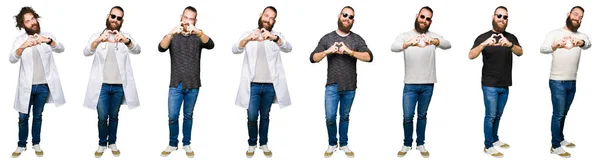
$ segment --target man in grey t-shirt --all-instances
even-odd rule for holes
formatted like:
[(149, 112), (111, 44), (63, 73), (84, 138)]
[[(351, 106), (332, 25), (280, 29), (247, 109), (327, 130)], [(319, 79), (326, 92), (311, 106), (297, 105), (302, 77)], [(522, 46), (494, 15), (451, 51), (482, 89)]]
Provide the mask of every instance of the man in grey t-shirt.
[(338, 147), (336, 120), (339, 105), (340, 120), (339, 133), (340, 138), (339, 144), (347, 156), (353, 158), (354, 154), (347, 145), (348, 137), (349, 114), (355, 95), (355, 91), (357, 87), (357, 81), (356, 64), (358, 60), (369, 62), (373, 61), (373, 56), (362, 37), (351, 31), (354, 21), (354, 9), (346, 5), (338, 16), (338, 29), (323, 36), (309, 58), (312, 63), (320, 62), (323, 58), (327, 57), (328, 66), (327, 73), (327, 79), (325, 97), (326, 124), (328, 132), (329, 145), (324, 157), (329, 158)]
[(405, 71), (403, 97), (403, 111), (404, 119), (403, 123), (404, 131), (404, 144), (402, 148), (398, 153), (398, 157), (403, 157), (412, 146), (413, 123), (413, 119), (415, 112), (415, 107), (417, 110), (417, 141), (416, 139), (417, 147), (423, 157), (429, 157), (429, 153), (424, 146), (426, 122), (427, 122), (427, 111), (433, 93), (434, 85), (437, 81), (436, 75), (435, 58), (435, 52), (438, 47), (445, 50), (450, 48), (451, 44), (441, 36), (428, 30), (432, 22), (433, 11), (430, 7), (426, 6), (421, 8), (415, 19), (414, 29), (399, 35), (396, 40), (392, 45), (391, 52), (404, 52)]

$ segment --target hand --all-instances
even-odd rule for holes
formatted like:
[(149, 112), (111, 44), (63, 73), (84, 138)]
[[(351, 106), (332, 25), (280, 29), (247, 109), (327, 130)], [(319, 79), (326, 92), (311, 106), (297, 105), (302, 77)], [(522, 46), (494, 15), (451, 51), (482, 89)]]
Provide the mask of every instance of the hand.
[(334, 42), (334, 44), (324, 52), (327, 54), (330, 54), (337, 53), (339, 48), (340, 46), (341, 48), (341, 44), (337, 43), (339, 42)]
[(559, 48), (566, 48), (567, 41), (564, 37), (563, 39), (556, 40), (552, 45), (552, 47)]
[(573, 48), (575, 46), (579, 47), (583, 46), (584, 42), (583, 40), (578, 39), (574, 37), (571, 37), (571, 43), (573, 44)]
[(201, 33), (201, 30), (194, 26), (195, 25), (189, 24), (186, 30), (187, 31), (191, 34), (192, 34), (196, 35)]
[(340, 54), (344, 54), (353, 55), (353, 51), (348, 48), (343, 42), (338, 42), (338, 45), (342, 44), (341, 45), (338, 49), (338, 53)]
[(50, 39), (49, 38), (42, 35), (35, 34), (34, 37), (37, 37), (38, 44), (42, 43), (46, 43), (50, 42)]
[(411, 39), (405, 43), (406, 45), (411, 46), (415, 46), (420, 42), (420, 38), (418, 36), (416, 37)]
[(501, 37), (496, 44), (497, 45), (506, 47), (510, 47), (513, 46), (513, 43), (511, 42), (501, 34), (497, 34)]
[(28, 37), (28, 39), (18, 48), (24, 49), (29, 47), (36, 46), (38, 44), (39, 44), (35, 36), (32, 35)]
[(426, 37), (425, 40), (425, 44), (428, 45), (435, 45), (433, 46), (439, 45), (440, 41), (438, 38), (434, 38)]
[(257, 29), (255, 30), (244, 39), (244, 40), (249, 41), (258, 41), (261, 34), (260, 30)]
[(118, 42), (123, 43), (129, 42), (129, 39), (123, 35), (121, 35), (123, 34), (117, 31), (113, 31), (116, 32), (114, 39), (113, 43), (114, 42)]
[(272, 33), (264, 28), (261, 29), (262, 35), (264, 40), (269, 40), (273, 41), (273, 40), (277, 39), (277, 36), (273, 35)]
[(492, 36), (491, 34), (491, 37), (487, 39), (482, 43), (480, 44), (483, 45), (484, 47), (491, 46), (498, 46), (496, 38), (500, 35), (496, 34), (493, 34)]
[(183, 32), (183, 26), (184, 22), (180, 22), (180, 24), (174, 27), (169, 33), (169, 35), (173, 35), (180, 34)]
[[(112, 31), (111, 30), (106, 30), (94, 41), (97, 43), (107, 42)], [(110, 31), (111, 31), (110, 33), (109, 31)]]

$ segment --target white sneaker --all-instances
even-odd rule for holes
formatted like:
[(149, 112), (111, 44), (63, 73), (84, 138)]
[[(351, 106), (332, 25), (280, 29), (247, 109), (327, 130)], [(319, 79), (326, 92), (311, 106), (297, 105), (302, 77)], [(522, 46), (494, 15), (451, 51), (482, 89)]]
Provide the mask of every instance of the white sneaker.
[(573, 143), (569, 142), (565, 140), (564, 140), (560, 142), (560, 145), (568, 148), (574, 148), (577, 146)]
[(25, 151), (27, 148), (25, 147), (17, 147), (17, 148), (12, 154), (12, 158), (16, 158), (20, 156), (24, 150)]
[(100, 158), (103, 154), (105, 150), (107, 147), (105, 146), (99, 146), (97, 150), (95, 152), (95, 156), (96, 158)]
[(171, 154), (171, 152), (175, 151), (179, 148), (178, 147), (168, 146), (166, 149), (161, 152), (161, 156), (164, 157), (165, 157)]
[(269, 149), (267, 145), (263, 145), (259, 147), (263, 152), (263, 153), (267, 158), (271, 158), (272, 156), (272, 151), (270, 150)]
[(494, 157), (498, 158), (502, 158), (503, 156), (503, 154), (495, 149), (494, 147), (491, 147), (487, 149), (484, 148), (484, 153), (485, 153)]
[(501, 141), (497, 141), (493, 143), (494, 147), (499, 147), (505, 149), (511, 148), (510, 147), (510, 145), (502, 142)]
[(117, 147), (116, 144), (112, 144), (108, 145), (108, 148), (112, 150), (111, 151), (113, 155), (113, 156), (118, 157), (120, 156), (120, 151)]
[(192, 150), (190, 145), (185, 145), (187, 146), (183, 146), (184, 151), (185, 149), (186, 155), (188, 158), (193, 158), (195, 154), (194, 154), (193, 150)]
[(397, 156), (400, 157), (404, 157), (407, 153), (408, 151), (412, 149), (413, 148), (409, 146), (405, 146), (403, 145), (401, 149), (398, 153)]
[(254, 154), (254, 152), (257, 146), (249, 146), (248, 150), (246, 152), (246, 157), (248, 158), (252, 158)]
[(35, 144), (37, 145), (33, 145), (33, 149), (35, 150), (35, 153), (37, 157), (43, 157), (44, 153), (42, 149), (40, 148), (39, 144)]
[(419, 145), (418, 147), (417, 145), (417, 150), (421, 152), (419, 153), (423, 156), (421, 157), (428, 158), (430, 154), (429, 153), (424, 146), (425, 145)]
[(571, 156), (571, 154), (565, 151), (562, 147), (557, 147), (559, 148), (554, 149), (556, 148), (551, 148), (551, 154), (556, 154), (561, 157), (566, 158), (570, 158)]
[(339, 145), (335, 145), (333, 146), (328, 146), (327, 150), (324, 155), (326, 159), (327, 158), (328, 158), (332, 156), (333, 152), (335, 152), (337, 150), (338, 146)]
[(343, 146), (339, 149), (345, 152), (346, 156), (350, 158), (354, 158), (354, 152), (350, 150), (348, 146)]

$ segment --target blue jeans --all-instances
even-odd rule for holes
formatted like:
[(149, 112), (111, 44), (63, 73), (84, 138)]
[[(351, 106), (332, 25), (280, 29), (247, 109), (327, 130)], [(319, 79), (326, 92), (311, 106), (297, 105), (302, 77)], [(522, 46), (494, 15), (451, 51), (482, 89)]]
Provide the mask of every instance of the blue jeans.
[(551, 122), (551, 130), (552, 138), (551, 142), (553, 148), (557, 148), (561, 146), (560, 142), (564, 140), (564, 136), (563, 134), (565, 119), (568, 112), (573, 101), (576, 91), (576, 81), (565, 81), (549, 80), (549, 85), (551, 92), (551, 99), (553, 106), (553, 112)]
[(493, 147), (493, 142), (499, 141), (498, 132), (501, 117), (508, 98), (509, 92), (509, 87), (494, 87), (482, 86), (482, 92), (483, 90), (485, 109), (484, 128), (484, 132), (485, 140), (484, 142), (485, 148)]
[(177, 148), (178, 143), (179, 129), (179, 118), (182, 104), (183, 102), (183, 137), (182, 142), (184, 146), (190, 145), (192, 125), (193, 123), (193, 112), (196, 102), (199, 90), (198, 88), (190, 89), (182, 89), (182, 83), (179, 83), (176, 88), (172, 87), (169, 88), (168, 105), (169, 130), (170, 134), (170, 138), (169, 145)]
[(337, 145), (337, 132), (336, 121), (338, 109), (339, 104), (339, 109), (340, 117), (339, 126), (340, 146), (346, 146), (348, 139), (349, 116), (355, 95), (355, 90), (343, 91), (338, 91), (338, 85), (336, 84), (326, 85), (325, 100), (326, 126), (328, 131), (329, 145), (332, 146)]
[(31, 92), (30, 100), (27, 114), (21, 113), (19, 111), (19, 123), (18, 121), (19, 129), (19, 136), (18, 147), (26, 147), (28, 135), (28, 120), (33, 107), (32, 133), (32, 141), (33, 145), (39, 144), (40, 140), (41, 127), (42, 123), (42, 113), (44, 109), (45, 104), (49, 95), (49, 90), (47, 84), (40, 84), (38, 85), (32, 85)]
[[(249, 106), (247, 110), (248, 120), (247, 124), (249, 137), (248, 142), (249, 146), (256, 146), (257, 142), (257, 135), (260, 135), (260, 146), (267, 144), (268, 140), (269, 114), (273, 101), (275, 97), (275, 92), (273, 84), (267, 83), (251, 83), (250, 99)], [(260, 117), (260, 128), (257, 124), (259, 115)]]
[(118, 115), (123, 99), (124, 95), (123, 88), (122, 84), (109, 84), (103, 83), (101, 89), (97, 106), (98, 120), (99, 142), (99, 146), (107, 146), (107, 141), (109, 145), (110, 144), (115, 144), (117, 139)]
[(404, 119), (403, 123), (404, 131), (404, 146), (412, 146), (413, 138), (413, 119), (415, 112), (415, 108), (416, 106), (418, 116), (417, 121), (417, 141), (416, 139), (417, 146), (424, 144), (427, 119), (426, 117), (429, 104), (431, 100), (434, 87), (434, 84), (405, 84), (403, 92), (403, 115)]

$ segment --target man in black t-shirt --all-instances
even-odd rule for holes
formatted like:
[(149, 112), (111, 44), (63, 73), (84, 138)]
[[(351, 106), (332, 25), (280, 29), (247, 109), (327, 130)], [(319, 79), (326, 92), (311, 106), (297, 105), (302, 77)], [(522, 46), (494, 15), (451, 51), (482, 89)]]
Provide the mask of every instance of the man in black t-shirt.
[(484, 97), (485, 110), (484, 127), (485, 145), (484, 152), (494, 157), (502, 158), (503, 154), (497, 151), (494, 147), (509, 148), (510, 146), (500, 141), (498, 135), (499, 122), (508, 98), (509, 91), (508, 87), (512, 85), (512, 67), (513, 53), (518, 56), (522, 55), (523, 51), (519, 44), (518, 39), (512, 34), (505, 31), (508, 23), (508, 13), (507, 8), (503, 6), (499, 6), (495, 10), (492, 23), (493, 29), (478, 36), (475, 41), (473, 46), (469, 53), (469, 59), (476, 59), (481, 53), (483, 57), (482, 80), (482, 89)]

